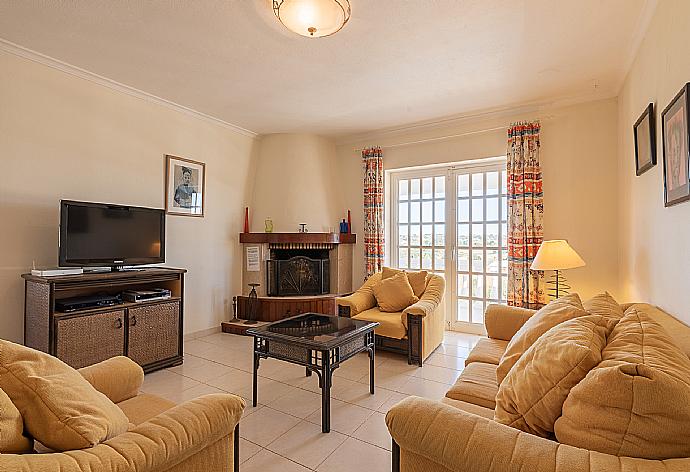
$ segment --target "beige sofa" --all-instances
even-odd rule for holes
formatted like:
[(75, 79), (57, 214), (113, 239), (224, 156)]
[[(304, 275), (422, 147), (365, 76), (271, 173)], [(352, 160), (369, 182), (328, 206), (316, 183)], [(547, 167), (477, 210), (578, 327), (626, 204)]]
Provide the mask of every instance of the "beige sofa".
[(0, 454), (0, 471), (53, 472), (155, 472), (164, 471), (187, 472), (226, 472), (239, 470), (239, 443), (238, 426), (245, 404), (242, 399), (233, 395), (215, 394), (198, 398), (179, 405), (157, 396), (138, 392), (143, 380), (143, 372), (139, 366), (126, 357), (118, 357), (78, 370), (84, 378), (119, 407), (128, 417), (130, 424), (128, 431), (91, 448), (57, 453), (44, 450), (37, 444), (37, 454)]
[[(651, 460), (611, 455), (575, 447), (533, 435), (494, 421), (495, 398), (498, 391), (496, 369), (509, 340), (535, 311), (492, 304), (487, 310), (485, 320), (488, 338), (480, 340), (467, 359), (465, 370), (443, 400), (433, 401), (415, 397), (405, 399), (390, 410), (386, 419), (393, 442), (393, 470), (406, 472), (529, 471), (561, 472), (658, 471), (690, 471), (690, 458), (678, 458), (663, 460)], [(645, 304), (634, 304), (635, 308), (646, 313), (659, 323), (686, 355), (690, 356), (690, 328), (656, 307)], [(688, 425), (688, 441), (690, 441), (690, 425)], [(626, 309), (632, 305), (622, 305)]]
[(445, 278), (431, 273), (427, 276), (426, 287), (417, 302), (400, 312), (383, 312), (378, 308), (372, 287), (382, 281), (382, 273), (375, 273), (357, 291), (350, 295), (336, 299), (339, 315), (381, 324), (375, 331), (376, 337), (376, 347), (406, 354), (408, 358), (408, 363), (422, 366), (424, 361), (443, 341), (445, 322), (444, 304)]

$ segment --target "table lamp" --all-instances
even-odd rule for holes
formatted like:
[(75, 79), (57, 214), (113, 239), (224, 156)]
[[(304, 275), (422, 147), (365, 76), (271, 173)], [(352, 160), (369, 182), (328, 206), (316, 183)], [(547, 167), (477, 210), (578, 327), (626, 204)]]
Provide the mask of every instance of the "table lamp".
[(561, 270), (586, 266), (583, 260), (569, 244), (566, 240), (560, 240), (551, 240), (542, 242), (532, 263), (530, 269), (542, 271), (549, 270), (555, 271), (554, 277), (547, 282), (553, 287), (549, 289), (550, 295), (556, 299), (561, 295), (569, 293), (568, 291), (571, 287), (567, 285), (566, 280), (561, 273)]

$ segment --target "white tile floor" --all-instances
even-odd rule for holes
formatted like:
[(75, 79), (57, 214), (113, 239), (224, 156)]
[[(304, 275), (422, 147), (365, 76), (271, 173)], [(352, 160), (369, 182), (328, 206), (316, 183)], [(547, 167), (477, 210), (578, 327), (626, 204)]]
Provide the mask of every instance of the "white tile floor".
[(422, 368), (408, 365), (406, 357), (381, 351), (376, 352), (376, 394), (369, 395), (369, 360), (365, 353), (347, 361), (334, 372), (331, 407), (331, 433), (321, 434), (321, 402), (317, 376), (306, 377), (304, 368), (273, 359), (262, 360), (259, 372), (259, 406), (251, 408), (252, 380), (252, 338), (219, 333), (185, 343), (185, 360), (183, 365), (146, 375), (142, 391), (160, 395), (178, 403), (210, 393), (227, 392), (242, 396), (248, 404), (240, 424), (240, 455), (243, 472), (340, 471), (366, 470), (371, 472), (390, 471), (390, 438), (385, 423), (385, 412), (399, 401), (410, 394), (440, 400), (464, 367), (464, 360), (480, 337), (447, 331), (442, 345), (427, 360)]

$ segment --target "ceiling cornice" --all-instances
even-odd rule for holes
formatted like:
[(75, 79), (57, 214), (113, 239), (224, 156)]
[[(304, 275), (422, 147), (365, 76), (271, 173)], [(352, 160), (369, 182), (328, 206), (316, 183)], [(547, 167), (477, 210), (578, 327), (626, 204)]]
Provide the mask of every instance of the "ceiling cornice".
[(78, 67), (0, 38), (0, 50), (38, 63), (119, 92), (147, 101), (226, 128), (245, 136), (254, 138), (258, 136), (257, 133), (185, 106), (160, 97)]
[(658, 0), (646, 0), (645, 4), (638, 18), (635, 30), (635, 34), (632, 39), (631, 44), (632, 46), (627, 56), (624, 68), (618, 83), (617, 91), (620, 92), (630, 71), (641, 46), (643, 40), (646, 35), (655, 12), (658, 5)]

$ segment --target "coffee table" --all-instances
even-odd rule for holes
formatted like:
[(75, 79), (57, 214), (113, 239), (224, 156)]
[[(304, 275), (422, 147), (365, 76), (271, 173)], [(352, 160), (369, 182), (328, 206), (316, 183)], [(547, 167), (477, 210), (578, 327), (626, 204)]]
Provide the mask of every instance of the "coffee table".
[(327, 434), (330, 430), (330, 393), (333, 371), (339, 367), (341, 363), (366, 350), (370, 358), (369, 379), (370, 394), (374, 394), (374, 330), (380, 323), (356, 320), (348, 318), (314, 313), (306, 313), (247, 330), (247, 334), (254, 336), (253, 389), (253, 406), (257, 407), (257, 376), (261, 358), (273, 358), (304, 366), (308, 377), (314, 372), (318, 375), (322, 398), (322, 431)]

